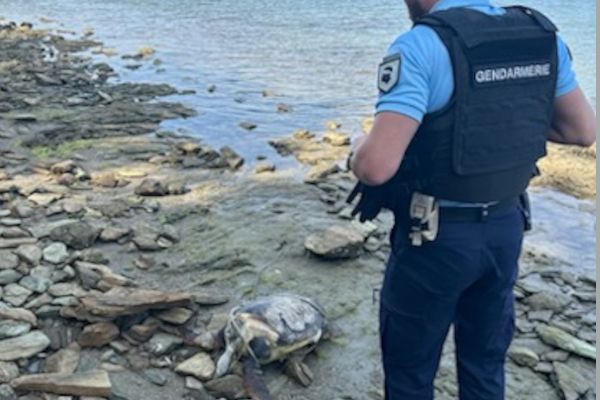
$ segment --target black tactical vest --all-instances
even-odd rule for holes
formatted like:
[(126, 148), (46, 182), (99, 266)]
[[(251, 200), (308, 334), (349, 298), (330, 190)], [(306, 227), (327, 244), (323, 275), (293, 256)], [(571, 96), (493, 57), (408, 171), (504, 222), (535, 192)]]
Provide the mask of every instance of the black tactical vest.
[(558, 71), (556, 28), (548, 19), (538, 12), (524, 7), (508, 7), (504, 15), (489, 15), (465, 8), (457, 8), (431, 13), (419, 20), (416, 24), (428, 26), (435, 30), (447, 48), (453, 65), (455, 89), (452, 99), (444, 109), (426, 116), (408, 149), (398, 172), (391, 182), (395, 187), (396, 195), (417, 191), (443, 199), (467, 202), (491, 202), (516, 197), (526, 189), (535, 169), (536, 161), (546, 155), (546, 143), (551, 123)]

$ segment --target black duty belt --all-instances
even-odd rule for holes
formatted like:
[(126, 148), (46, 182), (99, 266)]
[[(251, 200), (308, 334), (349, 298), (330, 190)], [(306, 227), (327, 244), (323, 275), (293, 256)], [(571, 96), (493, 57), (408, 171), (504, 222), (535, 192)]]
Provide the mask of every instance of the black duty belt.
[(464, 206), (466, 207), (451, 206), (439, 207), (440, 218), (440, 222), (478, 222), (486, 220), (489, 217), (503, 212), (515, 207), (519, 204), (519, 198), (513, 198), (511, 199), (501, 201), (492, 205), (483, 206)]

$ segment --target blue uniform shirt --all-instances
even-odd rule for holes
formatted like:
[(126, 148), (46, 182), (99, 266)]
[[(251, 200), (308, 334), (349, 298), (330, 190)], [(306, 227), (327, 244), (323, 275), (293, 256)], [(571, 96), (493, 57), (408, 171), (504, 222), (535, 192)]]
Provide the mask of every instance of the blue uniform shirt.
[[(395, 87), (387, 93), (381, 93), (376, 108), (376, 113), (387, 111), (400, 113), (421, 122), (424, 115), (442, 109), (451, 98), (454, 88), (452, 65), (447, 49), (435, 31), (427, 26), (419, 25), (398, 38), (391, 46), (388, 53), (392, 55), (400, 53), (402, 58), (400, 76), (399, 80)], [(562, 40), (558, 37), (559, 74), (556, 92), (557, 97), (567, 94), (578, 86), (567, 47)], [(442, 0), (433, 7), (432, 12), (438, 11), (454, 7), (466, 7), (490, 14), (501, 14), (505, 12), (502, 8), (491, 5), (489, 0)]]

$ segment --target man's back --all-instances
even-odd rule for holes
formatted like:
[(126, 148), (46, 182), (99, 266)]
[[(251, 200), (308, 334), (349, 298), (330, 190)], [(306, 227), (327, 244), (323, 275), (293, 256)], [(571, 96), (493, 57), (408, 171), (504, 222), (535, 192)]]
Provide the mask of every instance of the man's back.
[[(432, 28), (422, 25), (417, 25), (411, 30), (399, 36), (389, 48), (388, 54), (392, 55), (400, 53), (402, 61), (399, 81), (392, 91), (380, 95), (376, 108), (376, 113), (387, 111), (400, 113), (408, 116), (420, 122), (426, 114), (440, 110), (448, 103), (454, 90), (454, 77), (452, 65), (448, 51), (440, 38)], [(574, 90), (578, 84), (573, 70), (569, 52), (563, 40), (558, 37), (559, 73), (557, 84), (556, 96), (560, 97)], [(435, 5), (431, 12), (435, 12), (457, 7), (464, 7), (492, 15), (501, 15), (505, 12), (503, 8), (493, 6), (486, 0), (442, 0)]]

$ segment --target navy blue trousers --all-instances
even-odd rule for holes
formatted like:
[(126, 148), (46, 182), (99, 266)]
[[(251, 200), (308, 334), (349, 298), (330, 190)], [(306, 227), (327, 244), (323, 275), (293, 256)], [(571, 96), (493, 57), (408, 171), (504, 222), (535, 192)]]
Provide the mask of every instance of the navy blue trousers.
[(514, 304), (513, 287), (518, 276), (518, 261), (522, 245), (524, 222), (521, 211), (516, 207), (480, 222), (441, 222), (438, 238), (419, 247), (411, 246), (405, 229), (398, 225), (392, 240), (392, 252), (387, 266), (381, 298), (380, 317), (380, 329), (384, 371), (386, 400), (430, 400), (434, 398), (433, 382), (437, 371), (444, 341), (452, 323), (454, 325), (460, 400), (504, 400), (505, 376), (504, 367), (506, 354), (514, 333)]

